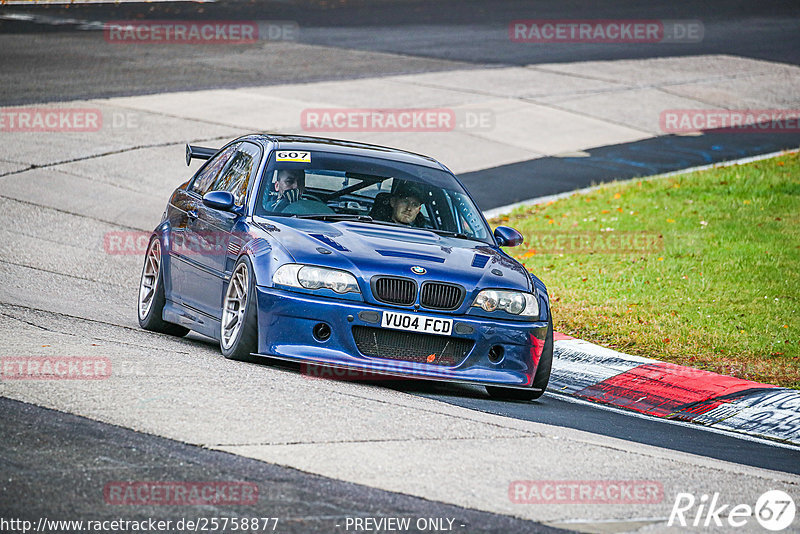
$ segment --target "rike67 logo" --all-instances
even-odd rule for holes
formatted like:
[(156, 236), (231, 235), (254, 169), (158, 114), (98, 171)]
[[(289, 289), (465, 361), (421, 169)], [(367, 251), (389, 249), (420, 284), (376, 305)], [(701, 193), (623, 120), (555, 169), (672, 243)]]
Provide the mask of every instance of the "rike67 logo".
[(783, 531), (793, 524), (796, 513), (796, 508), (793, 499), (786, 492), (779, 490), (771, 490), (762, 494), (757, 500), (754, 507), (748, 504), (733, 505), (721, 502), (720, 495), (717, 491), (711, 496), (704, 494), (698, 499), (690, 493), (678, 493), (668, 521), (668, 526), (695, 527), (717, 527), (736, 528), (745, 526), (755, 517), (756, 521), (765, 529), (772, 531)]

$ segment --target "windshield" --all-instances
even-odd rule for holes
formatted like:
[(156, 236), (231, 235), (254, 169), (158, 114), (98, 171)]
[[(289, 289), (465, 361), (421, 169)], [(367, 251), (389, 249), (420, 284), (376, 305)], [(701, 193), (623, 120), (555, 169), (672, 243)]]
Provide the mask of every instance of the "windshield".
[(493, 245), (491, 235), (477, 208), (458, 182), (447, 172), (439, 169), (388, 160), (315, 151), (295, 152), (277, 150), (272, 153), (258, 192), (255, 214), (265, 216), (289, 216), (327, 220), (353, 219), (376, 224), (387, 224), (429, 229), (437, 233), (477, 240)]

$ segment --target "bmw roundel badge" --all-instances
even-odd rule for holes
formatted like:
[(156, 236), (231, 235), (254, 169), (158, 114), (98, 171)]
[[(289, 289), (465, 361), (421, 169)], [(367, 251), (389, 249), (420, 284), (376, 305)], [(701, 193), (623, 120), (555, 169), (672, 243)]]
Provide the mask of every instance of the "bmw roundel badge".
[(425, 274), (427, 272), (425, 268), (418, 266), (413, 266), (412, 265), (411, 270), (414, 274), (421, 275)]

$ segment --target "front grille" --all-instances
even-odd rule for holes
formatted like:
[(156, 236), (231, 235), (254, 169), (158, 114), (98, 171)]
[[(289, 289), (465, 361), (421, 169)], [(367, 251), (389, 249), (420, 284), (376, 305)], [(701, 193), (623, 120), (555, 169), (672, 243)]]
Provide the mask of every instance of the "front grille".
[(423, 307), (442, 310), (451, 310), (459, 307), (464, 297), (465, 291), (461, 286), (450, 284), (435, 282), (427, 282), (423, 283), (420, 302)]
[(400, 305), (410, 305), (414, 303), (416, 299), (417, 289), (416, 283), (410, 279), (395, 277), (377, 277), (372, 280), (372, 287), (375, 298), (380, 301), (386, 303)]
[(460, 363), (472, 349), (474, 341), (469, 339), (400, 331), (361, 326), (354, 326), (352, 330), (358, 350), (365, 355), (380, 358), (444, 366), (454, 366)]

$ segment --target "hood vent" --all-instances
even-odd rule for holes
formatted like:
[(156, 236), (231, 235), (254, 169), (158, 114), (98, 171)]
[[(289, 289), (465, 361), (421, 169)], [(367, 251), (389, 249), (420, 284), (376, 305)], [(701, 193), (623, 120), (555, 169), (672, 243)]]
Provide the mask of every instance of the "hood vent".
[(341, 252), (349, 252), (349, 249), (348, 249), (334, 240), (327, 236), (323, 234), (308, 234), (312, 237), (324, 243), (332, 248)]
[(480, 268), (481, 269), (485, 267), (487, 263), (490, 258), (488, 256), (480, 254), (476, 254), (473, 259), (472, 263), (472, 267)]

